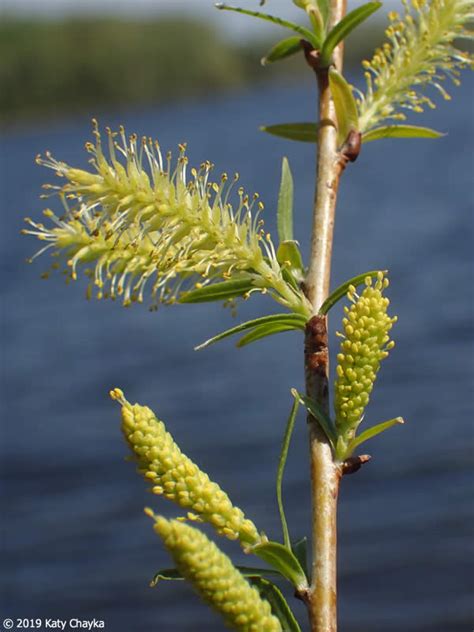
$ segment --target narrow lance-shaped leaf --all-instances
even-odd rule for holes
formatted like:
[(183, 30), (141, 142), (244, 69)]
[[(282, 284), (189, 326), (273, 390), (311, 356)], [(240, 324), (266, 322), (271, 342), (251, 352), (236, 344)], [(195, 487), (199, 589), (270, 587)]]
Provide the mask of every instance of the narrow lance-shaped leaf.
[(317, 0), (317, 5), (323, 19), (324, 25), (326, 25), (328, 20), (329, 14), (329, 1), (327, 0)]
[(163, 569), (159, 571), (155, 574), (150, 582), (150, 587), (154, 587), (161, 581), (183, 581), (184, 579), (183, 575), (175, 568), (168, 569)]
[(294, 239), (289, 241), (283, 241), (279, 246), (277, 250), (277, 258), (278, 262), (282, 268), (289, 270), (291, 274), (297, 283), (301, 283), (304, 278), (304, 266), (300, 250), (297, 243)]
[(325, 34), (325, 22), (323, 17), (318, 7), (308, 7), (307, 12), (315, 33), (318, 41), (323, 42)]
[[(291, 270), (287, 267), (288, 266), (282, 265), (281, 269), (282, 277), (286, 283), (287, 283), (293, 287), (294, 289), (298, 289), (299, 285), (299, 281), (296, 281), (295, 275), (294, 277), (293, 275), (293, 271), (289, 271)], [(297, 273), (298, 275), (301, 273)]]
[(292, 434), (300, 402), (298, 397), (294, 397), (293, 403), (288, 420), (283, 440), (277, 472), (276, 489), (277, 501), (282, 527), (284, 542), (285, 546), (291, 550), (291, 544), (288, 527), (283, 505), (282, 494), (282, 481)]
[(220, 10), (232, 11), (267, 21), (298, 33), (303, 36), (303, 38), (307, 40), (317, 49), (321, 48), (321, 43), (317, 38), (317, 36), (308, 29), (292, 22), (271, 15), (256, 11), (253, 11), (221, 3), (217, 3), (215, 7)]
[(336, 46), (342, 41), (360, 24), (382, 6), (382, 2), (370, 2), (357, 8), (350, 12), (337, 24), (334, 27), (327, 36), (323, 44), (321, 52), (320, 61), (322, 67), (329, 65), (332, 53)]
[(292, 550), (295, 556), (298, 560), (304, 571), (309, 581), (309, 576), (307, 564), (307, 536), (301, 538), (292, 544)]
[(284, 156), (282, 163), (281, 180), (278, 198), (277, 217), (277, 227), (280, 242), (289, 241), (293, 240), (293, 204), (294, 188), (293, 179), (288, 159)]
[(381, 433), (398, 424), (404, 424), (403, 418), (398, 417), (382, 423), (381, 423), (366, 430), (359, 435), (354, 438), (349, 444), (347, 448), (347, 452), (344, 456), (345, 459), (350, 456), (358, 446)]
[(336, 434), (331, 420), (322, 410), (315, 401), (293, 389), (292, 393), (296, 393), (299, 398), (308, 411), (317, 421), (329, 440), (334, 450), (336, 446)]
[(248, 580), (259, 592), (261, 597), (270, 603), (272, 614), (277, 617), (280, 622), (283, 632), (301, 632), (301, 629), (285, 598), (278, 587), (268, 580), (262, 577), (257, 577), (249, 576)]
[(250, 548), (250, 552), (256, 555), (265, 561), (275, 569), (277, 570), (299, 590), (303, 590), (307, 588), (307, 580), (304, 572), (298, 560), (292, 552), (282, 544), (270, 541)]
[(332, 68), (329, 71), (329, 82), (336, 112), (338, 127), (338, 142), (341, 146), (347, 138), (350, 132), (358, 130), (358, 118), (357, 105), (353, 95), (351, 87), (342, 75), (336, 69)]
[(179, 303), (197, 303), (226, 300), (242, 296), (251, 290), (254, 286), (252, 282), (252, 278), (248, 276), (211, 284), (183, 293), (179, 298)]
[[(318, 313), (321, 315), (326, 315), (333, 306), (342, 298), (346, 296), (350, 286), (356, 287), (364, 283), (367, 277), (376, 278), (380, 271), (378, 270), (374, 270), (354, 277), (348, 280), (335, 289), (322, 304)], [(382, 272), (386, 274), (387, 270)]]
[(271, 49), (261, 60), (262, 65), (266, 65), (289, 57), (295, 54), (301, 50), (301, 38), (297, 36), (292, 36), (292, 37), (282, 40), (275, 45)]
[(395, 138), (416, 138), (435, 139), (443, 137), (445, 134), (430, 128), (411, 125), (389, 125), (375, 128), (367, 132), (362, 135), (362, 142), (364, 143), (380, 139)]
[(228, 337), (246, 330), (253, 329), (258, 326), (268, 324), (288, 325), (292, 329), (299, 329), (304, 330), (306, 321), (306, 317), (296, 314), (287, 313), (289, 314), (277, 314), (266, 316), (245, 322), (237, 326), (227, 330), (206, 341), (194, 349), (196, 350), (200, 350)]
[(238, 341), (236, 346), (240, 348), (269, 336), (289, 331), (295, 330), (293, 323), (288, 324), (283, 322), (282, 324), (274, 323), (264, 324), (256, 327)]
[(302, 142), (316, 143), (318, 140), (318, 124), (311, 122), (299, 122), (295, 123), (287, 123), (265, 126), (261, 126), (260, 130), (272, 135), (291, 140)]
[[(244, 577), (248, 578), (253, 577), (274, 577), (283, 577), (279, 571), (273, 569), (242, 566), (236, 565), (236, 567)], [(150, 582), (150, 587), (154, 587), (161, 581), (182, 581), (185, 579), (178, 569), (174, 568), (170, 568), (166, 569), (162, 569), (155, 573), (155, 574)]]

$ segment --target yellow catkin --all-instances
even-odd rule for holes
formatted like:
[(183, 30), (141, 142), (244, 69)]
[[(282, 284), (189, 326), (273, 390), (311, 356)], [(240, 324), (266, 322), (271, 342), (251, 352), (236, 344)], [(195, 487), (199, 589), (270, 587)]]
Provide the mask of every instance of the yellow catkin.
[(390, 24), (386, 31), (388, 41), (376, 51), (371, 61), (364, 61), (363, 66), (366, 71), (367, 90), (365, 95), (360, 94), (359, 109), (360, 132), (368, 131), (387, 119), (394, 121), (406, 119), (404, 111), (423, 112), (426, 107), (432, 108), (436, 105), (425, 93), (426, 88), (435, 88), (445, 100), (450, 98), (442, 83), (447, 78), (458, 86), (460, 70), (472, 65), (472, 57), (458, 48), (457, 44), (461, 39), (470, 37), (468, 26), (472, 16), (472, 0), (404, 0), (405, 13), (401, 17), (395, 11), (388, 14)]
[(46, 185), (48, 192), (59, 194), (62, 205), (61, 214), (46, 210), (47, 225), (26, 218), (29, 227), (22, 232), (36, 237), (46, 245), (37, 254), (49, 250), (64, 267), (69, 278), (75, 280), (84, 264), (95, 266), (90, 280), (98, 298), (120, 298), (125, 305), (144, 301), (145, 290), (151, 294), (153, 308), (160, 303), (172, 304), (186, 291), (194, 288), (196, 282), (205, 285), (244, 274), (256, 291), (271, 289), (273, 298), (294, 312), (309, 315), (310, 307), (302, 291), (285, 281), (271, 239), (261, 239), (265, 234), (259, 216), (263, 207), (256, 195), (250, 198), (241, 187), (231, 196), (231, 189), (236, 186), (238, 177), (231, 179), (224, 173), (218, 182), (210, 182), (213, 166), (207, 161), (197, 169), (189, 169), (185, 145), (181, 145), (175, 168), (171, 163), (171, 155), (163, 156), (157, 143), (148, 138), (138, 139), (136, 135), (126, 136), (123, 128), (117, 133), (107, 130), (108, 150), (103, 147), (103, 139), (94, 120), (94, 143), (86, 143), (86, 149), (92, 155), (90, 171), (74, 168), (54, 158), (49, 152), (37, 158), (38, 163), (50, 168), (65, 181), (63, 185)]
[(114, 389), (109, 395), (122, 405), (122, 430), (126, 440), (137, 460), (138, 470), (152, 485), (153, 492), (164, 496), (190, 512), (186, 515), (189, 519), (210, 523), (219, 534), (233, 540), (238, 539), (244, 547), (255, 545), (265, 540), (259, 533), (253, 522), (246, 518), (241, 509), (233, 505), (227, 494), (181, 451), (162, 421), (158, 420), (150, 408), (136, 404), (132, 405), (125, 398), (121, 389)]
[(343, 338), (337, 358), (335, 389), (335, 401), (336, 425), (346, 439), (351, 439), (361, 421), (371, 393), (382, 360), (387, 356), (390, 349), (395, 345), (389, 338), (389, 332), (396, 321), (396, 317), (390, 317), (387, 313), (389, 299), (383, 296), (383, 291), (388, 285), (388, 279), (380, 272), (374, 286), (370, 277), (365, 280), (366, 285), (361, 295), (357, 295), (354, 287), (349, 288), (348, 297), (352, 304), (350, 308), (345, 307), (345, 317), (343, 321)]
[(190, 582), (203, 600), (221, 615), (228, 626), (242, 632), (278, 632), (282, 630), (279, 620), (272, 614), (270, 604), (259, 596), (258, 590), (249, 584), (224, 553), (199, 530), (176, 520), (167, 520), (160, 516), (154, 516), (150, 510), (145, 511), (155, 519), (154, 529), (163, 541), (181, 574)]

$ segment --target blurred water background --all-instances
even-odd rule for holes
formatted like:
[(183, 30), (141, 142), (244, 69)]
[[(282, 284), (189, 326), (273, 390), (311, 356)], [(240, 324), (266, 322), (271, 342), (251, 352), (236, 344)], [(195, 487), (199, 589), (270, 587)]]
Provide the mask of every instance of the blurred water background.
[[(90, 137), (89, 117), (82, 113), (72, 118), (30, 120), (4, 129), (1, 137), (2, 265), (2, 528), (1, 617), (103, 619), (109, 632), (162, 630), (166, 632), (221, 631), (220, 621), (182, 583), (167, 583), (153, 589), (147, 585), (154, 572), (170, 563), (142, 510), (147, 505), (171, 517), (178, 512), (166, 501), (150, 495), (131, 463), (125, 462), (126, 449), (119, 431), (119, 409), (107, 397), (110, 387), (121, 386), (130, 400), (151, 406), (166, 423), (183, 450), (227, 490), (235, 502), (273, 539), (281, 537), (273, 488), (280, 443), (290, 404), (289, 387), (303, 388), (302, 339), (296, 332), (276, 336), (237, 351), (229, 341), (196, 354), (193, 346), (235, 322), (228, 312), (215, 305), (177, 306), (150, 313), (144, 307), (122, 308), (114, 303), (84, 301), (85, 286), (65, 287), (60, 279), (37, 280), (49, 262), (42, 257), (31, 266), (23, 264), (38, 244), (19, 235), (24, 215), (38, 216), (45, 203), (38, 200), (41, 184), (53, 176), (34, 164), (34, 156), (45, 148), (69, 163), (86, 165), (83, 142)], [(373, 461), (358, 474), (343, 481), (339, 522), (340, 614), (341, 632), (467, 632), (473, 628), (472, 597), (472, 315), (472, 94), (468, 78), (450, 103), (425, 116), (422, 122), (450, 133), (439, 141), (382, 141), (365, 146), (359, 159), (344, 175), (336, 226), (333, 287), (353, 275), (373, 268), (390, 269), (392, 310), (400, 316), (394, 332), (397, 345), (383, 369), (365, 420), (373, 424), (400, 414), (408, 422), (372, 442)], [(314, 148), (274, 139), (256, 132), (260, 124), (314, 118), (315, 90), (310, 77), (303, 75), (289, 83), (254, 84), (227, 95), (210, 92), (160, 106), (96, 107), (102, 124), (157, 137), (165, 150), (187, 140), (191, 165), (209, 158), (219, 171), (238, 171), (247, 191), (258, 190), (266, 204), (266, 226), (273, 232), (281, 156), (289, 156), (296, 183), (296, 234), (306, 254), (309, 239)], [(306, 428), (301, 414), (292, 443), (284, 485), (287, 512), (293, 537), (309, 534), (310, 523)], [(274, 307), (262, 296), (239, 307), (238, 320), (267, 313)], [(241, 563), (250, 563), (234, 543), (218, 542)], [(296, 601), (295, 609), (306, 626), (303, 607)], [(330, 319), (333, 333), (340, 317), (340, 310)]]

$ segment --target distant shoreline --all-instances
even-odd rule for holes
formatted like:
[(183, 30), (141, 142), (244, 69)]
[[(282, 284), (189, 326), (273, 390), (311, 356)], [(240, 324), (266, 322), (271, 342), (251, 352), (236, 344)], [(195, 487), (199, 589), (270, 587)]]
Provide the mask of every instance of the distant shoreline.
[[(203, 96), (213, 92), (224, 92), (276, 78), (295, 78), (306, 71), (300, 57), (279, 63), (277, 69), (272, 66), (262, 68), (259, 61), (274, 41), (254, 41), (244, 46), (223, 39), (214, 26), (198, 20), (179, 17), (165, 17), (148, 21), (136, 21), (101, 18), (52, 19), (48, 20), (4, 19), (0, 24), (0, 121), (4, 127), (20, 122), (61, 118), (112, 107), (117, 108), (161, 105), (175, 101)], [(351, 41), (348, 58), (357, 63), (381, 41), (381, 25), (377, 24)]]

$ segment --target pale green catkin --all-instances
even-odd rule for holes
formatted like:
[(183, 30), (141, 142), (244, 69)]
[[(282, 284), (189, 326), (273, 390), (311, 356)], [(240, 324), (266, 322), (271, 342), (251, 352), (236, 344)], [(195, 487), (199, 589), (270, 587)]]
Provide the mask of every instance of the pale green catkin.
[(461, 38), (473, 38), (467, 27), (474, 17), (472, 0), (403, 0), (405, 14), (401, 17), (395, 12), (389, 13), (390, 24), (386, 31), (388, 42), (376, 50), (372, 60), (362, 62), (366, 72), (367, 90), (365, 94), (359, 93), (359, 123), (361, 132), (367, 131), (386, 119), (403, 120), (407, 117), (402, 111), (422, 112), (425, 107), (434, 108), (434, 103), (425, 93), (425, 89), (431, 87), (439, 91), (443, 98), (451, 99), (443, 84), (444, 79), (450, 79), (454, 85), (458, 85), (460, 70), (472, 64), (472, 58), (456, 46)]
[(188, 519), (210, 523), (219, 534), (233, 540), (238, 539), (245, 548), (266, 541), (265, 537), (260, 535), (254, 523), (246, 518), (241, 509), (233, 505), (226, 493), (191, 461), (187, 456), (183, 454), (171, 435), (167, 432), (164, 423), (158, 420), (150, 408), (137, 404), (133, 405), (128, 402), (120, 389), (113, 389), (109, 395), (122, 405), (122, 431), (129, 446), (137, 459), (139, 472), (153, 485), (152, 489), (154, 493), (162, 495), (190, 511), (187, 515)]
[(380, 272), (374, 286), (370, 277), (365, 280), (366, 285), (361, 295), (357, 295), (355, 288), (351, 286), (347, 296), (353, 305), (344, 308), (346, 316), (343, 320), (343, 333), (338, 334), (343, 338), (337, 358), (335, 389), (335, 400), (336, 426), (346, 439), (351, 439), (361, 421), (371, 393), (382, 360), (388, 356), (389, 350), (393, 348), (394, 342), (389, 340), (389, 332), (398, 318), (387, 315), (389, 299), (383, 296), (383, 291), (389, 284), (388, 279)]
[(97, 298), (122, 298), (124, 305), (143, 301), (145, 289), (149, 287), (154, 307), (160, 303), (173, 303), (187, 290), (245, 273), (250, 280), (254, 291), (268, 293), (277, 301), (294, 312), (310, 316), (310, 307), (302, 291), (284, 280), (270, 235), (263, 230), (263, 221), (259, 218), (263, 205), (256, 194), (251, 200), (241, 187), (237, 191), (237, 208), (233, 208), (231, 191), (237, 181), (237, 175), (230, 183), (225, 173), (218, 183), (210, 181), (213, 166), (207, 162), (198, 169), (191, 169), (188, 179), (188, 159), (185, 153), (185, 145), (181, 145), (176, 167), (172, 168), (170, 153), (164, 159), (157, 143), (148, 138), (126, 137), (123, 127), (118, 134), (108, 130), (108, 156), (103, 148), (101, 135), (94, 120), (95, 143), (86, 143), (86, 149), (92, 155), (90, 171), (75, 168), (55, 159), (47, 152), (45, 158), (38, 157), (37, 162), (50, 168), (66, 181), (62, 186), (44, 185), (59, 196), (63, 206), (63, 216), (58, 216), (49, 208), (43, 213), (50, 222), (48, 227), (27, 217), (29, 228), (22, 231), (48, 243), (35, 256), (51, 248), (56, 261), (53, 267), (63, 267), (67, 278), (75, 280), (80, 266), (90, 278), (90, 295), (95, 286)]
[(224, 553), (199, 530), (176, 520), (167, 520), (160, 516), (155, 516), (151, 510), (145, 510), (155, 521), (154, 529), (162, 539), (180, 572), (193, 586), (202, 599), (221, 615), (228, 626), (242, 632), (281, 632), (282, 628), (278, 619), (272, 615), (270, 604), (259, 596), (259, 592), (249, 584)]

